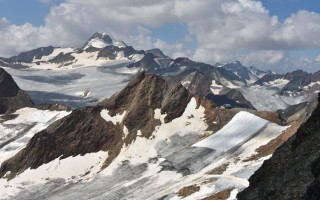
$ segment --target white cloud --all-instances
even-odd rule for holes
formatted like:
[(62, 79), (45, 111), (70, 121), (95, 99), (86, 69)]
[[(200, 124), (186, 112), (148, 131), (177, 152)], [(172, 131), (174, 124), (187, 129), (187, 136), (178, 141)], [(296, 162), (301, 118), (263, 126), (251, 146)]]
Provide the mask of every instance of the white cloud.
[[(28, 24), (17, 26), (4, 19), (0, 19), (0, 37), (2, 41), (0, 49), (0, 55), (7, 56), (15, 54), (21, 51), (49, 45), (60, 46), (80, 46), (92, 34), (97, 31), (106, 32), (117, 39), (122, 40), (138, 49), (147, 49), (159, 46), (163, 51), (171, 56), (191, 56), (195, 59), (211, 63), (238, 60), (248, 64), (254, 64), (260, 66), (274, 67), (284, 63), (288, 59), (292, 59), (287, 52), (294, 49), (320, 48), (320, 14), (306, 11), (300, 11), (290, 16), (282, 22), (275, 16), (270, 16), (269, 12), (260, 1), (250, 0), (165, 0), (127, 0), (123, 1), (113, 0), (65, 0), (64, 3), (52, 7), (46, 18), (43, 26), (38, 27)], [(158, 27), (166, 23), (174, 23), (177, 22), (187, 24), (188, 32), (185, 37), (173, 44), (169, 44), (156, 38), (152, 38), (152, 34), (147, 27)], [(192, 38), (196, 39), (197, 46), (193, 53), (186, 49), (185, 43)], [(46, 3), (50, 0), (38, 0)]]
[[(153, 46), (162, 50), (166, 55), (169, 55), (173, 58), (184, 57), (188, 57), (192, 56), (192, 54), (191, 50), (187, 50), (182, 42), (177, 42), (173, 44), (170, 44), (159, 39), (158, 39), (154, 42)], [(187, 37), (186, 39), (189, 40), (191, 39)]]

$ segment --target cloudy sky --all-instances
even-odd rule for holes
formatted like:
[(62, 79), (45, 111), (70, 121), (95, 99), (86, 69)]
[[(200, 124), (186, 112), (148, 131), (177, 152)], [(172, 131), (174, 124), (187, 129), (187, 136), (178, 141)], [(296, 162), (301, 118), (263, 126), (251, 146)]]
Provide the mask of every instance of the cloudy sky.
[(5, 57), (38, 47), (51, 45), (55, 46), (78, 47), (95, 32), (105, 32), (115, 39), (122, 40), (138, 49), (160, 48), (168, 55), (174, 58), (182, 56), (187, 56), (195, 60), (213, 64), (218, 62), (222, 63), (237, 60), (248, 66), (253, 65), (263, 69), (271, 69), (278, 72), (285, 72), (300, 68), (310, 72), (320, 70), (320, 0), (176, 0), (24, 0), (0, 0), (0, 56)]

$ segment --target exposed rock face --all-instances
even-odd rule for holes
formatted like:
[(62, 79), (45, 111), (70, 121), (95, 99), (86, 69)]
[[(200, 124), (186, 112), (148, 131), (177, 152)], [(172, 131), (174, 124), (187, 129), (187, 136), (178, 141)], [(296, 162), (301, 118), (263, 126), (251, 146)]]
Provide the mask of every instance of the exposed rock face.
[(127, 113), (124, 118), (123, 124), (130, 130), (141, 130), (143, 135), (148, 136), (151, 134), (154, 128), (153, 120), (154, 110), (158, 108), (161, 109), (162, 114), (166, 113), (165, 122), (168, 122), (182, 115), (191, 98), (191, 94), (180, 84), (170, 84), (158, 76), (146, 74), (143, 72), (137, 75), (121, 92), (102, 102), (101, 105), (107, 108), (112, 116), (117, 113), (121, 113), (127, 110)]
[(320, 199), (320, 179), (319, 175), (320, 169), (320, 100), (320, 93), (318, 98), (319, 102), (317, 107), (314, 111), (309, 119), (298, 129), (297, 133), (281, 146), (277, 149), (271, 158), (263, 163), (262, 167), (256, 171), (250, 179), (250, 186), (237, 195), (239, 200), (262, 199), (279, 199), (283, 200), (302, 199), (308, 200), (313, 199)]
[(33, 104), (26, 92), (20, 89), (13, 79), (10, 74), (9, 74), (2, 68), (0, 68), (0, 114), (10, 113), (15, 111), (18, 109), (29, 106), (32, 106)]
[(195, 95), (199, 96), (204, 97), (209, 93), (210, 93), (210, 88), (211, 82), (212, 82), (210, 78), (209, 78), (204, 74), (198, 71), (196, 71), (196, 72), (192, 78), (192, 79), (188, 88), (189, 92), (190, 92)]
[(229, 98), (235, 100), (238, 105), (238, 107), (248, 108), (251, 109), (255, 109), (253, 105), (246, 99), (245, 98), (241, 92), (237, 90), (233, 89), (232, 89), (228, 92), (224, 94)]
[(155, 72), (155, 71), (160, 69), (160, 67), (158, 63), (154, 60), (155, 58), (154, 54), (148, 53), (141, 59), (141, 60), (135, 63), (133, 63), (127, 66), (130, 68), (134, 67), (141, 68), (148, 72)]
[(318, 103), (314, 101), (315, 102), (305, 102), (298, 104), (290, 106), (289, 107), (285, 109), (281, 109), (276, 112), (278, 112), (280, 117), (285, 124), (295, 121), (301, 120), (304, 121), (309, 118), (311, 114), (315, 109), (316, 108)]
[(301, 70), (298, 70), (291, 73), (286, 74), (284, 77), (284, 79), (290, 80), (288, 84), (284, 86), (281, 92), (281, 94), (282, 94), (287, 91), (298, 91), (298, 92), (302, 91), (302, 87), (307, 85), (311, 83), (311, 80), (312, 74), (310, 74)]
[(141, 51), (137, 51), (131, 46), (122, 47), (120, 48), (116, 46), (107, 46), (100, 50), (98, 54), (98, 58), (103, 57), (101, 58), (115, 59), (117, 57), (117, 53), (121, 51), (123, 52), (125, 58), (126, 56), (127, 58), (133, 55), (134, 54), (142, 54), (145, 52)]
[(145, 51), (146, 55), (148, 53), (150, 53), (157, 57), (163, 58), (167, 58), (167, 57), (160, 49), (156, 48), (148, 50)]
[(65, 54), (61, 52), (61, 53), (57, 55), (57, 56), (50, 60), (50, 62), (55, 63), (59, 63), (63, 64), (74, 60), (76, 58), (70, 54), (72, 53), (69, 53)]
[(260, 86), (264, 85), (265, 82), (268, 82), (273, 81), (277, 79), (280, 79), (284, 77), (284, 75), (280, 74), (268, 74), (266, 75), (265, 75), (254, 83), (256, 85), (262, 85)]
[[(71, 156), (81, 155), (102, 150), (108, 151), (109, 156), (105, 163), (107, 166), (118, 155), (124, 143), (130, 144), (137, 136), (138, 129), (141, 132), (143, 137), (150, 137), (155, 128), (160, 122), (154, 116), (154, 109), (161, 109), (161, 113), (166, 113), (165, 122), (168, 122), (182, 115), (191, 98), (191, 94), (181, 85), (171, 84), (158, 76), (139, 73), (123, 90), (109, 99), (105, 100), (97, 106), (74, 110), (70, 115), (52, 124), (46, 129), (36, 134), (28, 143), (26, 147), (19, 152), (13, 157), (3, 163), (0, 169), (0, 178), (10, 171), (9, 177), (14, 177), (16, 173), (21, 172), (30, 167), (36, 168), (55, 159), (60, 157), (65, 158)], [(101, 111), (105, 109), (108, 111), (110, 116), (126, 112), (121, 122), (115, 124), (102, 118)], [(128, 134), (123, 133), (125, 128), (128, 130)]]
[(20, 63), (30, 63), (35, 59), (39, 59), (43, 56), (45, 56), (49, 55), (53, 52), (54, 48), (55, 47), (49, 46), (47, 47), (43, 47), (39, 48), (29, 51), (21, 53), (17, 56), (14, 56), (8, 59), (9, 62)]

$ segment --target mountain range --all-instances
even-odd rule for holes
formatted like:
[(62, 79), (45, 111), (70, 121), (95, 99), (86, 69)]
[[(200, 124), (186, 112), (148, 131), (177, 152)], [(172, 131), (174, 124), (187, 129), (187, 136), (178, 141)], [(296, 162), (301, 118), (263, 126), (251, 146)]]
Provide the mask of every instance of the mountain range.
[(280, 74), (244, 66), (238, 61), (213, 65), (182, 58), (173, 59), (163, 53), (160, 49), (136, 50), (122, 41), (117, 41), (106, 34), (95, 33), (80, 48), (42, 47), (8, 58), (0, 58), (0, 102), (0, 178), (0, 196), (4, 199), (234, 199), (317, 199), (318, 178), (317, 167), (318, 154), (317, 135), (319, 131), (319, 112), (320, 72), (310, 73), (301, 70)]

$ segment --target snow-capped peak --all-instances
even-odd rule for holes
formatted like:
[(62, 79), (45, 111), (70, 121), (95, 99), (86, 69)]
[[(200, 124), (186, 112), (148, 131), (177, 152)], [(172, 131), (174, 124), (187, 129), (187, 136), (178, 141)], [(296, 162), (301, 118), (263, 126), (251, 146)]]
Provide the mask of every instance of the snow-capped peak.
[(97, 38), (94, 38), (89, 41), (88, 42), (84, 49), (84, 50), (90, 47), (90, 46), (100, 49), (105, 47), (109, 45), (104, 41), (102, 39), (95, 37)]
[(100, 33), (96, 32), (98, 33), (93, 34), (89, 39), (83, 46), (83, 50), (88, 49), (86, 48), (92, 47), (96, 48), (101, 49), (107, 46), (115, 46), (121, 48), (123, 48), (127, 46), (123, 41), (117, 41), (112, 39), (108, 34), (104, 33)]

